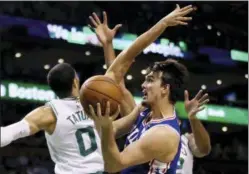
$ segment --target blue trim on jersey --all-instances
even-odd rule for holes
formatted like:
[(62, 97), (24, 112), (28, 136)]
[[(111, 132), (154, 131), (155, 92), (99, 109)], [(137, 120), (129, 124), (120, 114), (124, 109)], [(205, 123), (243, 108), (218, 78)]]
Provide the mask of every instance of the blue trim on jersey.
[[(146, 109), (146, 110), (140, 113), (130, 133), (127, 137), (125, 145), (125, 147), (139, 139), (144, 132), (152, 127), (159, 125), (168, 125), (170, 126), (178, 132), (180, 137), (180, 128), (177, 119), (176, 115), (173, 117), (165, 119), (155, 120), (150, 121), (146, 123), (146, 119), (149, 117), (150, 109)], [(150, 162), (139, 165), (133, 166), (123, 170), (120, 174), (148, 174), (150, 169), (150, 167), (149, 163)], [(177, 169), (177, 163), (180, 155), (181, 143), (180, 141), (177, 153), (175, 157), (171, 162), (169, 168), (165, 170), (164, 174), (175, 174)], [(162, 169), (157, 168), (153, 170), (153, 174), (162, 174)]]

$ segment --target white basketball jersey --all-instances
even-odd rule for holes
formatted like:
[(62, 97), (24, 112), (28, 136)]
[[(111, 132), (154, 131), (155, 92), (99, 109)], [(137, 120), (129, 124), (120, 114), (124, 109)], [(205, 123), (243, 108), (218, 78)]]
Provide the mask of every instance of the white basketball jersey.
[(78, 100), (70, 98), (63, 99), (53, 100), (47, 103), (53, 110), (57, 120), (55, 129), (52, 135), (45, 133), (47, 143), (51, 157), (55, 164), (55, 174), (95, 174), (100, 173), (104, 171), (104, 165), (101, 148), (100, 139), (97, 130), (95, 129), (94, 122), (88, 118), (84, 112), (82, 107)]
[(179, 158), (177, 170), (176, 174), (192, 174), (193, 166), (193, 155), (190, 149), (188, 144), (189, 140), (188, 139), (185, 135), (181, 135), (181, 149), (180, 158)]

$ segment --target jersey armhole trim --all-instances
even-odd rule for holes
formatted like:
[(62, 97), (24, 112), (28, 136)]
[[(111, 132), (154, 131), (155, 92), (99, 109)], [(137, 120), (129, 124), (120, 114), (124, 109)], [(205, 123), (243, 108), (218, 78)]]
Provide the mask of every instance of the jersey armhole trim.
[(53, 111), (55, 116), (57, 117), (58, 115), (58, 113), (54, 106), (51, 102), (48, 102), (49, 106), (51, 106), (51, 107)]

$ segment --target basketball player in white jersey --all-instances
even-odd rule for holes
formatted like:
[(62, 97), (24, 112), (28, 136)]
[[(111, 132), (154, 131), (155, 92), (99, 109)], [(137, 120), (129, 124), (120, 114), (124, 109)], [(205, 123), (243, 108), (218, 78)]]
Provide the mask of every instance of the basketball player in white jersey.
[[(79, 101), (79, 80), (75, 70), (67, 63), (57, 65), (50, 70), (47, 77), (48, 83), (51, 88), (59, 98), (51, 101), (42, 106), (37, 108), (25, 116), (25, 118), (14, 124), (5, 127), (1, 127), (1, 148), (9, 144), (13, 141), (17, 139), (35, 134), (40, 131), (44, 131), (51, 157), (55, 164), (55, 174), (85, 174), (102, 173), (104, 170), (104, 164), (101, 150), (100, 139), (95, 128), (94, 123), (85, 113)], [(126, 104), (123, 108), (123, 114), (127, 114), (131, 111)], [(122, 88), (126, 95), (131, 95), (124, 86)]]
[(51, 101), (42, 106), (37, 108), (29, 113), (20, 121), (14, 124), (5, 127), (1, 127), (1, 147), (5, 146), (17, 139), (35, 134), (40, 131), (44, 131), (51, 157), (55, 164), (55, 168), (54, 170), (56, 174), (66, 174), (99, 173), (103, 172), (104, 168), (99, 136), (95, 128), (93, 121), (85, 114), (79, 101), (79, 80), (75, 70), (67, 63), (57, 65), (50, 70), (47, 77), (48, 83), (51, 88), (59, 98)]
[[(176, 174), (191, 174), (193, 173), (193, 169), (194, 157), (201, 158), (209, 154), (211, 150), (211, 146), (210, 139), (209, 135), (205, 128), (202, 124), (200, 120), (194, 115), (195, 116), (188, 117), (191, 127), (192, 133), (186, 133), (181, 135), (181, 150), (180, 157), (178, 163)], [(187, 113), (189, 108), (188, 101), (188, 93), (185, 92), (185, 106)], [(180, 125), (181, 125), (181, 121), (179, 120), (178, 120)], [(197, 94), (197, 98), (201, 96)]]

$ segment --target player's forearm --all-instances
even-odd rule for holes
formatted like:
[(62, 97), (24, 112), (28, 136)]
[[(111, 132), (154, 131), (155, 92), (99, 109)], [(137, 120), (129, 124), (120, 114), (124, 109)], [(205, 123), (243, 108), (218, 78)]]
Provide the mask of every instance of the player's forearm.
[(129, 115), (133, 110), (136, 106), (136, 104), (133, 96), (129, 90), (124, 87), (121, 87), (123, 92), (123, 101), (121, 103), (121, 112), (120, 112), (122, 117)]
[[(128, 115), (133, 110), (135, 106), (135, 102), (132, 95), (128, 89), (126, 87), (124, 82), (124, 78), (123, 78), (120, 83), (121, 89), (123, 93), (124, 98), (124, 102), (121, 103), (121, 112), (120, 112), (122, 117)], [(108, 68), (109, 68), (111, 64), (112, 64), (116, 57), (112, 42), (107, 42), (109, 43), (103, 44), (104, 55), (105, 59), (105, 63), (107, 67)]]
[(194, 137), (196, 145), (201, 153), (206, 155), (210, 153), (211, 149), (211, 147), (210, 138), (208, 133), (203, 125), (200, 120), (195, 117), (190, 119), (189, 119), (192, 130)]
[[(108, 42), (108, 43), (103, 44), (103, 48), (104, 52), (105, 63), (107, 67), (108, 68), (109, 68), (111, 64), (112, 64), (116, 57), (112, 42)], [(122, 79), (120, 83), (121, 87), (122, 85), (122, 90), (126, 89), (127, 90), (125, 87), (124, 79)]]
[(113, 122), (114, 132), (115, 138), (119, 138), (128, 133), (131, 131), (132, 127), (137, 119), (138, 115), (139, 117), (139, 113), (140, 111), (139, 106), (138, 106), (134, 108), (130, 114), (129, 112), (129, 115), (117, 120)]
[(116, 81), (118, 84), (122, 80), (125, 74), (126, 74), (134, 59), (140, 52), (148, 46), (160, 36), (164, 31), (167, 27), (167, 22), (166, 24), (165, 19), (162, 19), (150, 29), (146, 32), (138, 37), (134, 42), (128, 49), (124, 50), (121, 52), (107, 71), (107, 74), (110, 73)]
[(32, 133), (28, 122), (26, 120), (22, 120), (18, 122), (5, 127), (1, 127), (1, 139), (0, 137), (1, 142), (0, 146), (3, 147), (8, 145), (13, 141), (18, 139), (21, 138), (28, 136)]
[(113, 127), (111, 126), (107, 128), (102, 128), (101, 131), (102, 135), (101, 136), (101, 141), (103, 158), (105, 163), (105, 171), (112, 173), (116, 172), (120, 169), (122, 168), (121, 160), (121, 156), (116, 143), (115, 140), (114, 136)]
[(113, 48), (113, 46), (112, 42), (107, 42), (109, 43), (103, 44), (103, 48), (104, 52), (105, 63), (107, 67), (108, 68), (109, 68), (111, 64), (112, 64), (116, 57), (115, 52)]

